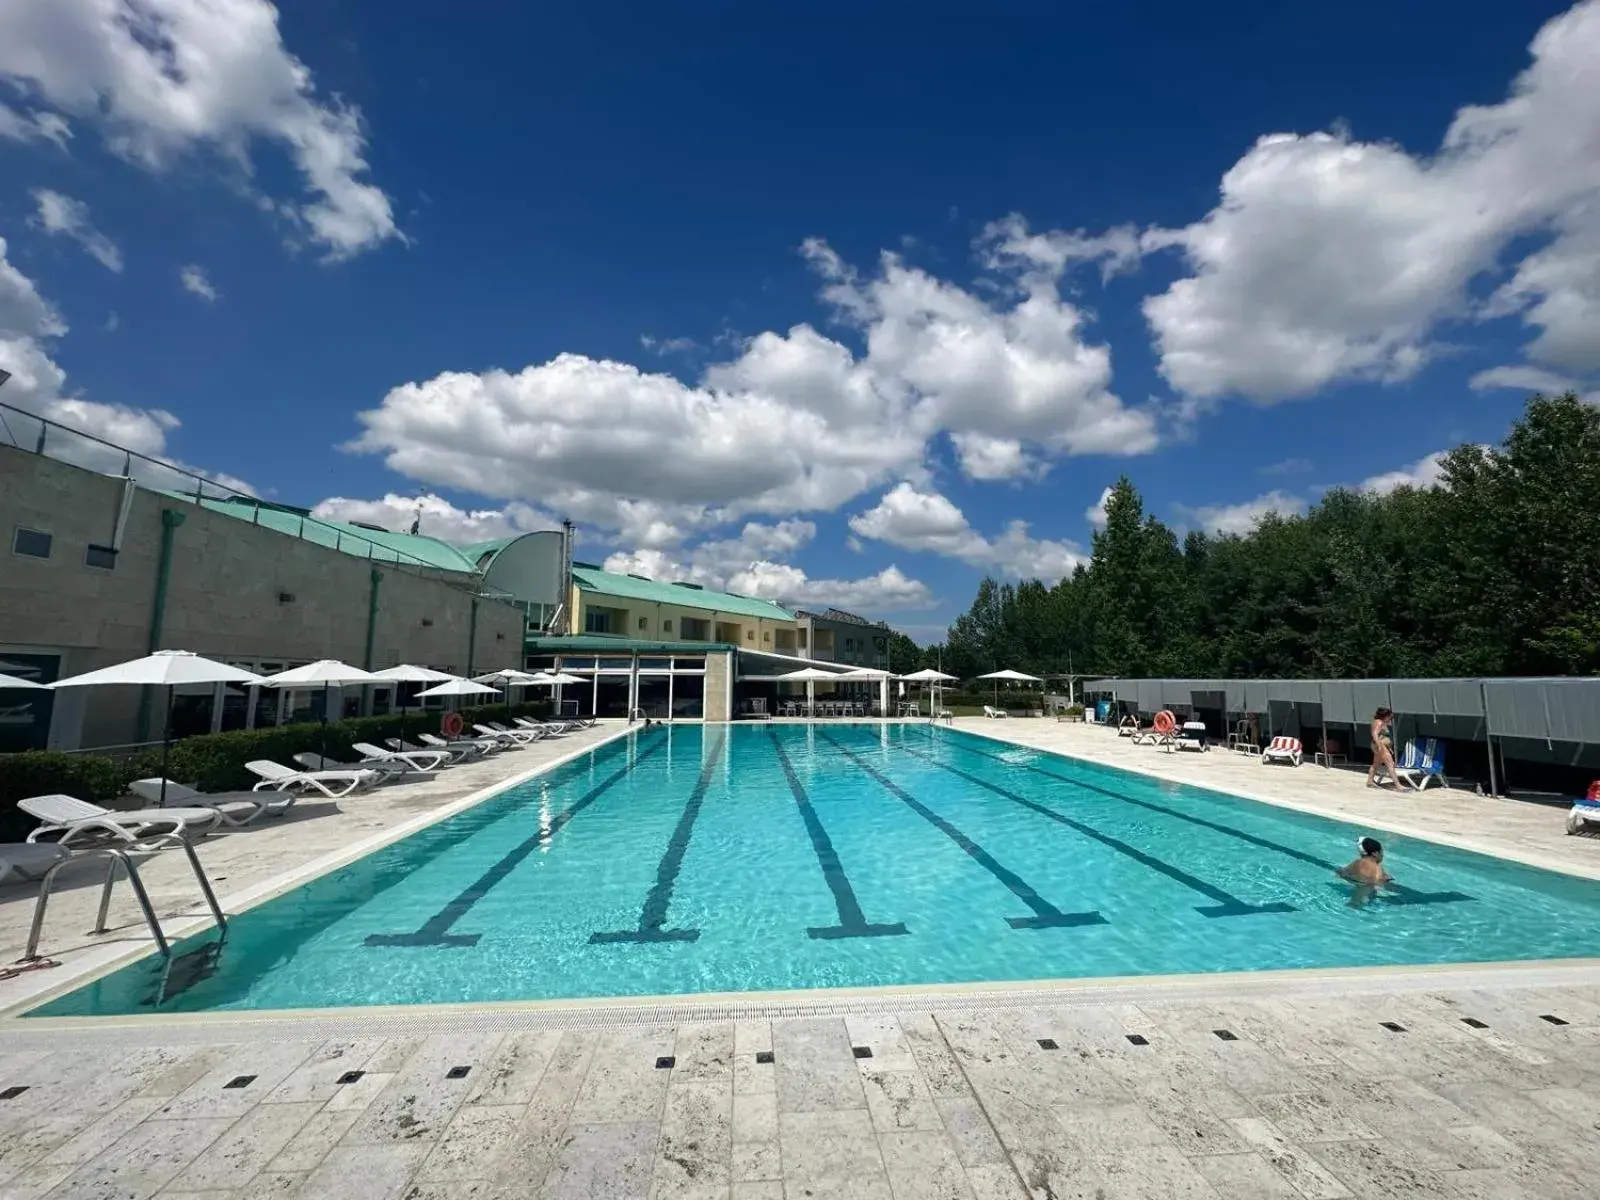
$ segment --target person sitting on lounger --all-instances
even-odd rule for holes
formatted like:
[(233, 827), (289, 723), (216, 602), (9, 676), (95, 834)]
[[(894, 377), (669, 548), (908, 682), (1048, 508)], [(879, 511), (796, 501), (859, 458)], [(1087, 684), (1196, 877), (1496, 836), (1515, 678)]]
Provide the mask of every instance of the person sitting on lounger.
[(1356, 885), (1350, 903), (1352, 907), (1364, 907), (1376, 893), (1377, 889), (1393, 881), (1383, 867), (1383, 847), (1377, 840), (1367, 835), (1358, 839), (1359, 856), (1349, 864), (1336, 872), (1340, 877)]

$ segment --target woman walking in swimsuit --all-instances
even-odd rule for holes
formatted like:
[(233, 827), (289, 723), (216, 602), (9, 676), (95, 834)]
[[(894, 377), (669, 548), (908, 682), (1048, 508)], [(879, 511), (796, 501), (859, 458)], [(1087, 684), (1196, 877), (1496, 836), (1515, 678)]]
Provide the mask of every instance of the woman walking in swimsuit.
[(1376, 711), (1370, 727), (1372, 742), (1372, 760), (1367, 779), (1367, 787), (1377, 786), (1376, 779), (1380, 766), (1386, 767), (1397, 790), (1402, 786), (1398, 775), (1388, 732), (1393, 720), (1392, 710), (1386, 707), (1380, 707)]

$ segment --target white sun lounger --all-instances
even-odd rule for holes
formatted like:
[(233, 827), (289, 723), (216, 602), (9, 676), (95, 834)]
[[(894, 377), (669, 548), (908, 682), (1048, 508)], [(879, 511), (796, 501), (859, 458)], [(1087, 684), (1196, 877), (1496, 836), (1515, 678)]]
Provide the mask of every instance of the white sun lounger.
[(470, 738), (459, 738), (448, 740), (431, 733), (416, 734), (417, 741), (430, 748), (459, 752), (467, 747), (481, 756), (504, 748), (507, 744), (503, 739), (478, 737)]
[(166, 811), (167, 804), (196, 808), (213, 808), (219, 813), (224, 824), (235, 827), (247, 825), (262, 815), (281, 816), (293, 803), (293, 795), (281, 800), (269, 800), (254, 793), (206, 794), (176, 781), (166, 780), (164, 805), (162, 795), (162, 778), (154, 777), (133, 781), (128, 785), (130, 792), (154, 806), (156, 811)]
[(1009, 713), (1004, 710), (988, 705), (982, 706), (984, 717), (990, 719), (1005, 719), (1009, 717)]
[(527, 746), (537, 739), (537, 735), (525, 730), (521, 730), (514, 732), (506, 730), (497, 730), (485, 724), (477, 723), (472, 726), (480, 735), (498, 740), (509, 746)]
[(43, 823), (26, 838), (31, 843), (47, 835), (59, 833), (56, 844), (67, 845), (81, 836), (108, 834), (121, 841), (135, 842), (152, 833), (187, 835), (191, 832), (203, 833), (215, 828), (223, 819), (220, 811), (210, 807), (157, 808), (128, 811), (118, 811), (62, 794), (49, 794), (20, 800), (17, 806)]
[(1296, 767), (1302, 764), (1302, 744), (1299, 739), (1285, 736), (1276, 736), (1262, 752), (1260, 761), (1264, 763), (1281, 762)]
[(16, 882), (36, 881), (53, 865), (68, 853), (59, 844), (38, 842), (0, 845), (0, 885)]
[(316, 790), (332, 800), (343, 797), (360, 788), (369, 786), (382, 777), (383, 772), (369, 769), (298, 771), (269, 760), (253, 760), (244, 765), (261, 780), (253, 790), (282, 790), (293, 787), (302, 790)]
[(451, 760), (451, 755), (446, 751), (429, 750), (415, 751), (398, 751), (388, 750), (368, 742), (354, 742), (351, 747), (364, 756), (363, 766), (370, 764), (379, 767), (393, 763), (403, 764), (408, 772), (423, 774), (431, 774), (436, 772)]

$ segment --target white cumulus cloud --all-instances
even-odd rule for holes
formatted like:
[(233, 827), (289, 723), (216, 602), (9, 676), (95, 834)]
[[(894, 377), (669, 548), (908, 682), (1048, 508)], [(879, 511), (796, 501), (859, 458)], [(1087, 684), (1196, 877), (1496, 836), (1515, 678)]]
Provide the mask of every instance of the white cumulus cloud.
[(250, 176), (252, 143), (267, 142), (288, 155), (302, 179), (303, 198), (266, 205), (287, 217), (331, 258), (344, 258), (399, 236), (388, 196), (367, 179), (366, 137), (359, 109), (317, 92), (310, 69), (283, 46), (276, 7), (267, 0), (8, 0), (0, 6), (0, 78), (22, 92), (27, 109), (0, 108), (0, 135), (64, 141), (71, 121), (100, 126), (112, 151), (150, 170), (164, 169), (185, 153), (208, 150)]
[(1025, 521), (1013, 520), (1000, 535), (990, 540), (974, 529), (959, 508), (941, 493), (921, 491), (906, 481), (884, 494), (873, 508), (852, 517), (848, 525), (855, 535), (908, 549), (951, 557), (977, 568), (1016, 578), (1040, 578), (1050, 583), (1070, 574), (1079, 563), (1086, 561), (1079, 546), (1071, 542), (1033, 538)]
[(992, 302), (885, 255), (875, 276), (859, 275), (821, 241), (804, 247), (835, 313), (863, 336), (863, 354), (805, 324), (743, 338), (734, 357), (710, 364), (695, 383), (625, 363), (569, 354), (517, 371), (451, 372), (391, 389), (378, 407), (359, 415), (365, 429), (351, 448), (383, 455), (389, 467), (421, 482), (482, 493), (500, 500), (523, 499), (619, 534), (619, 543), (667, 549), (693, 534), (751, 515), (833, 510), (894, 478), (919, 478), (936, 437), (946, 433), (970, 476), (985, 479), (1037, 477), (1051, 454), (1142, 453), (1156, 444), (1153, 414), (1124, 406), (1109, 390), (1110, 352), (1080, 341), (1081, 316), (1061, 299), (1052, 280), (1036, 273), (1015, 283), (1010, 298)]
[(211, 282), (204, 268), (198, 265), (191, 264), (183, 266), (179, 269), (179, 278), (181, 286), (187, 291), (199, 297), (208, 303), (213, 303), (219, 298), (220, 294)]
[[(1144, 303), (1166, 380), (1193, 398), (1214, 398), (1235, 392), (1263, 404), (1303, 396), (1338, 381), (1407, 379), (1438, 354), (1435, 331), (1444, 319), (1517, 314), (1539, 332), (1526, 349), (1538, 361), (1578, 372), (1600, 368), (1600, 104), (1595, 100), (1600, 67), (1600, 0), (1586, 0), (1540, 29), (1531, 46), (1532, 65), (1514, 80), (1504, 102), (1459, 108), (1436, 153), (1416, 156), (1393, 144), (1356, 140), (1344, 132), (1266, 135), (1222, 177), (1220, 204), (1201, 220), (1182, 229), (1147, 231), (1142, 249), (1179, 248), (1192, 273)], [(1545, 246), (1525, 258), (1488, 307), (1475, 312), (1473, 282), (1498, 268), (1500, 257), (1518, 238), (1545, 238)]]
[(1407, 466), (1367, 478), (1356, 486), (1358, 490), (1385, 495), (1401, 487), (1427, 488), (1436, 486), (1442, 479), (1443, 460), (1447, 452), (1440, 450), (1432, 453)]
[(500, 508), (463, 509), (442, 498), (429, 494), (407, 496), (389, 493), (378, 499), (367, 500), (338, 497), (326, 498), (313, 508), (313, 515), (326, 520), (373, 525), (395, 532), (408, 532), (415, 524), (419, 533), (460, 545), (491, 540), (516, 534), (558, 528), (560, 523), (528, 505), (515, 503)]
[(1109, 500), (1113, 493), (1112, 486), (1106, 486), (1095, 503), (1088, 507), (1085, 511), (1085, 519), (1093, 530), (1104, 530), (1108, 522), (1107, 507)]
[(801, 567), (783, 561), (812, 541), (817, 530), (811, 521), (787, 520), (774, 523), (747, 522), (735, 537), (707, 540), (693, 546), (673, 550), (643, 549), (612, 554), (602, 565), (611, 572), (638, 574), (657, 580), (693, 582), (710, 589), (735, 592), (794, 606), (835, 606), (873, 612), (896, 612), (927, 607), (935, 601), (930, 589), (892, 565), (872, 575), (853, 579), (812, 579)]
[(1276, 490), (1240, 503), (1191, 507), (1178, 505), (1178, 511), (1184, 518), (1208, 533), (1224, 535), (1244, 535), (1254, 529), (1267, 514), (1292, 515), (1305, 511), (1306, 505), (1304, 499)]
[(94, 227), (87, 204), (49, 189), (35, 189), (32, 194), (38, 210), (30, 223), (47, 234), (64, 236), (77, 243), (103, 266), (114, 272), (120, 272), (124, 266), (120, 250), (112, 240)]

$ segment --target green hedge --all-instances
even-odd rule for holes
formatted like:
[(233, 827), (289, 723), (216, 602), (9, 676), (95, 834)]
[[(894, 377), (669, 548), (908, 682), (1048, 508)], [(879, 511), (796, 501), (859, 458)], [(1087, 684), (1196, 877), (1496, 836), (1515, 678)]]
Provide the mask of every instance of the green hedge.
[[(129, 781), (159, 775), (161, 754), (159, 748), (122, 761), (95, 755), (34, 751), (0, 755), (0, 841), (21, 841), (37, 823), (16, 807), (20, 799), (58, 792), (109, 806), (126, 792)], [(210, 793), (248, 789), (258, 781), (244, 767), (245, 762), (265, 758), (292, 766), (295, 752), (322, 750), (323, 727), (315, 722), (187, 737), (171, 745), (167, 777)], [(378, 745), (402, 732), (400, 715), (330, 721), (326, 728), (326, 755), (335, 761), (359, 760), (351, 743), (364, 740)], [(442, 714), (434, 710), (410, 710), (403, 723), (408, 739), (422, 732), (438, 733)], [(506, 719), (504, 703), (461, 711), (468, 728), (472, 723)], [(512, 705), (510, 716), (549, 716), (549, 701)]]

